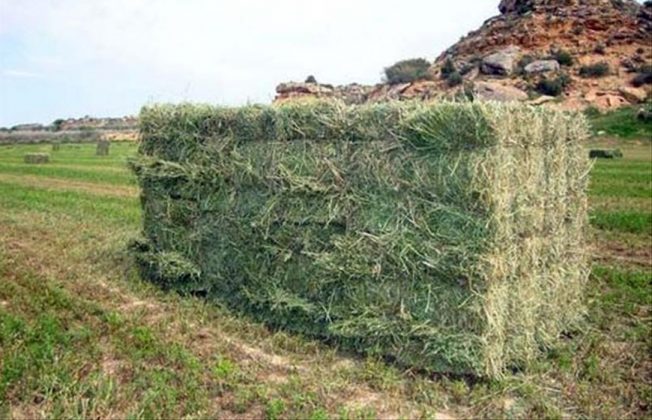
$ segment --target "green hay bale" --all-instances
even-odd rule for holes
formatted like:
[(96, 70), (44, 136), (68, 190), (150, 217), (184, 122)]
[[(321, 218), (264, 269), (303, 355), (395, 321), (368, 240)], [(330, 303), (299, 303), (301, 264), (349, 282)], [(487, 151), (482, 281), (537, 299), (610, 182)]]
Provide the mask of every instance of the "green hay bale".
[(29, 153), (24, 156), (24, 162), (28, 164), (44, 164), (49, 162), (49, 154), (45, 153)]
[(274, 326), (328, 340), (364, 353), (392, 357), (400, 363), (434, 371), (498, 377), (509, 367), (523, 366), (545, 348), (554, 345), (561, 332), (575, 324), (583, 313), (582, 290), (589, 272), (584, 237), (587, 218), (586, 190), (589, 161), (582, 146), (589, 133), (583, 116), (517, 105), (484, 103), (396, 103), (347, 107), (338, 102), (312, 102), (270, 107), (219, 108), (189, 105), (149, 107), (142, 109), (140, 157), (131, 163), (142, 187), (143, 229), (146, 242), (138, 253), (144, 277), (175, 289), (197, 291)]
[(110, 145), (110, 141), (105, 139), (99, 139), (97, 143), (96, 152), (96, 156), (108, 156), (109, 154)]
[(617, 159), (623, 157), (622, 151), (619, 149), (594, 149), (589, 151), (589, 159), (597, 159), (599, 158), (604, 159)]

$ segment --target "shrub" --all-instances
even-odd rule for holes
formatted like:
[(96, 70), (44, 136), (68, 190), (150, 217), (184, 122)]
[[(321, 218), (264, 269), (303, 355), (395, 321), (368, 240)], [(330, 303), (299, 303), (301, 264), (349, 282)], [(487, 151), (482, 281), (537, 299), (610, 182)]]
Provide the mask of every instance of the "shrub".
[(640, 108), (636, 114), (636, 119), (640, 122), (649, 124), (652, 123), (652, 105), (651, 105), (646, 108)]
[(557, 78), (553, 79), (549, 79), (545, 78), (541, 79), (536, 85), (535, 90), (539, 93), (550, 96), (560, 96), (564, 91), (570, 82), (570, 78), (564, 74), (560, 74)]
[(448, 57), (441, 69), (440, 74), (442, 79), (446, 80), (449, 87), (453, 87), (459, 85), (463, 82), (463, 78), (461, 74), (457, 70), (455, 65), (451, 59)]
[(304, 84), (305, 83), (317, 84), (317, 80), (316, 79), (313, 75), (309, 75), (305, 80)]
[(338, 102), (310, 101), (270, 107), (218, 108), (188, 105), (147, 107), (140, 113), (141, 141), (138, 160), (131, 162), (142, 188), (143, 227), (147, 245), (133, 247), (145, 255), (138, 260), (144, 277), (187, 293), (206, 293), (206, 297), (273, 326), (319, 338), (365, 353), (395, 358), (397, 362), (425, 370), (499, 377), (510, 367), (527, 364), (543, 349), (555, 344), (560, 332), (571, 326), (583, 312), (582, 292), (590, 267), (582, 233), (587, 228), (586, 193), (589, 160), (583, 142), (588, 135), (585, 119), (559, 111), (508, 104), (478, 103), (395, 103), (347, 107)]
[(604, 55), (606, 51), (606, 48), (604, 44), (603, 43), (599, 43), (595, 46), (594, 51), (594, 53), (602, 55)]
[(62, 119), (55, 119), (57, 120), (53, 121), (52, 126), (54, 131), (58, 131), (62, 128), (61, 127), (65, 121)]
[(608, 62), (601, 62), (593, 64), (582, 66), (579, 71), (579, 76), (586, 78), (595, 78), (607, 76), (610, 72), (610, 68)]
[(391, 84), (406, 83), (430, 78), (428, 71), (430, 64), (428, 61), (422, 58), (417, 58), (415, 59), (411, 59), (400, 61), (389, 67), (385, 68), (386, 81)]
[(456, 71), (450, 74), (449, 74), (446, 80), (449, 87), (454, 87), (459, 85), (463, 83), (464, 80), (462, 76), (459, 72)]
[[(649, 121), (645, 122), (645, 116), (638, 117), (642, 109), (645, 112), (646, 107), (622, 107), (617, 109), (606, 112), (601, 112), (596, 109), (592, 110), (585, 110), (585, 114), (589, 119), (594, 133), (603, 132), (610, 136), (615, 136), (627, 139), (648, 139), (652, 138), (652, 125)], [(652, 113), (652, 107), (648, 104), (647, 110)]]
[(639, 74), (636, 75), (632, 81), (632, 84), (637, 87), (642, 86), (646, 84), (652, 84), (652, 65), (644, 65), (639, 68)]
[(447, 80), (450, 75), (457, 72), (456, 66), (450, 58), (447, 58), (442, 67), (441, 70), (440, 74), (442, 79)]
[(562, 66), (572, 66), (574, 63), (574, 59), (570, 52), (569, 52), (565, 50), (559, 50), (553, 53), (553, 58)]

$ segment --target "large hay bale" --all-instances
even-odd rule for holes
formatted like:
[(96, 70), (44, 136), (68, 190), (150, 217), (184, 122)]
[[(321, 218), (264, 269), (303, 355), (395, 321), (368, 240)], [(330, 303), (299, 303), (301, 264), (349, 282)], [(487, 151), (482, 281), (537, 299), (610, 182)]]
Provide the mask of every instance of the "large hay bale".
[(24, 156), (24, 162), (30, 164), (44, 164), (49, 162), (49, 154), (45, 153), (29, 153)]
[(137, 258), (145, 276), (167, 287), (187, 292), (201, 292), (271, 325), (329, 340), (365, 353), (391, 356), (399, 362), (433, 371), (499, 376), (507, 367), (522, 366), (554, 341), (583, 314), (582, 289), (589, 273), (584, 238), (587, 216), (586, 186), (589, 163), (582, 144), (589, 134), (584, 117), (547, 109), (501, 104), (383, 104), (348, 107), (332, 102), (309, 102), (269, 107), (253, 106), (236, 109), (186, 105), (149, 107), (142, 109), (140, 158), (132, 163), (142, 188), (145, 242), (139, 244)]
[(96, 151), (96, 155), (99, 156), (109, 156), (110, 141), (106, 139), (99, 139), (97, 143)]

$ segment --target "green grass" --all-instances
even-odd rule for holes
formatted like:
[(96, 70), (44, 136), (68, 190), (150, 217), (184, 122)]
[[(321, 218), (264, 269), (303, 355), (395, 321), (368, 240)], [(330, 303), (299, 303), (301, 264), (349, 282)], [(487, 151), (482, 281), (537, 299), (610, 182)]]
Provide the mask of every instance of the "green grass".
[(648, 121), (644, 122), (637, 119), (636, 114), (638, 107), (622, 107), (618, 109), (604, 113), (589, 109), (586, 113), (591, 123), (594, 133), (604, 132), (606, 135), (619, 137), (623, 139), (643, 139), (652, 140), (652, 122)]
[[(572, 417), (597, 418), (649, 418), (652, 396), (649, 379), (652, 372), (650, 335), (652, 214), (650, 145), (619, 144), (626, 156), (620, 161), (595, 161), (591, 189), (591, 221), (596, 257), (588, 290), (589, 311), (584, 328), (571, 334), (544, 358), (500, 381), (484, 382), (455, 377), (429, 377), (374, 358), (362, 359), (339, 353), (337, 349), (294, 335), (273, 331), (198, 298), (166, 292), (139, 280), (125, 246), (141, 228), (138, 196), (104, 196), (105, 188), (121, 188), (132, 184), (124, 163), (136, 145), (122, 144), (112, 148), (109, 158), (95, 158), (93, 145), (63, 146), (49, 169), (35, 173), (20, 161), (24, 153), (48, 148), (44, 146), (19, 146), (0, 148), (0, 418), (71, 417), (157, 418), (166, 417), (344, 418), (433, 417), (441, 413), (457, 417), (513, 418)], [(87, 183), (98, 190), (68, 189), (51, 179)], [(18, 182), (16, 176), (29, 173), (30, 185)], [(77, 178), (65, 178), (66, 169)]]
[(95, 183), (103, 183), (115, 185), (136, 185), (135, 179), (131, 174), (122, 172), (97, 170), (93, 168), (85, 169), (72, 168), (61, 165), (57, 166), (45, 164), (41, 165), (30, 165), (11, 163), (4, 163), (0, 165), (0, 173), (9, 174), (29, 175), (42, 176), (50, 178), (70, 180), (76, 180)]
[(640, 234), (652, 236), (652, 214), (648, 212), (616, 211), (593, 211), (591, 214), (591, 224), (598, 229)]
[(3, 200), (3, 205), (10, 207), (18, 211), (37, 211), (49, 214), (63, 214), (81, 219), (96, 220), (100, 219), (109, 223), (137, 225), (140, 220), (140, 208), (137, 198), (96, 197), (92, 195), (68, 191), (59, 191), (53, 192), (47, 189), (35, 187), (17, 187), (13, 184), (0, 181), (0, 194)]

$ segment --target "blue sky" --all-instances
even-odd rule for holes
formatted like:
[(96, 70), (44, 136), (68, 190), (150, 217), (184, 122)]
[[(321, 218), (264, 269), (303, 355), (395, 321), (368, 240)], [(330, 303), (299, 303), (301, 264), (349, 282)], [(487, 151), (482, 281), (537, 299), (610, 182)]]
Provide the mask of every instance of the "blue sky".
[(422, 57), (432, 60), (447, 47), (497, 13), (498, 0), (459, 0), (452, 2), (425, 0), (332, 0), (326, 1), (297, 0), (0, 0), (0, 127), (27, 122), (49, 123), (57, 118), (92, 116), (119, 116), (137, 113), (143, 103), (194, 101), (232, 105), (272, 101), (277, 83), (291, 80), (302, 81), (309, 74), (314, 74), (318, 81), (336, 84), (380, 82), (382, 68), (400, 59)]

